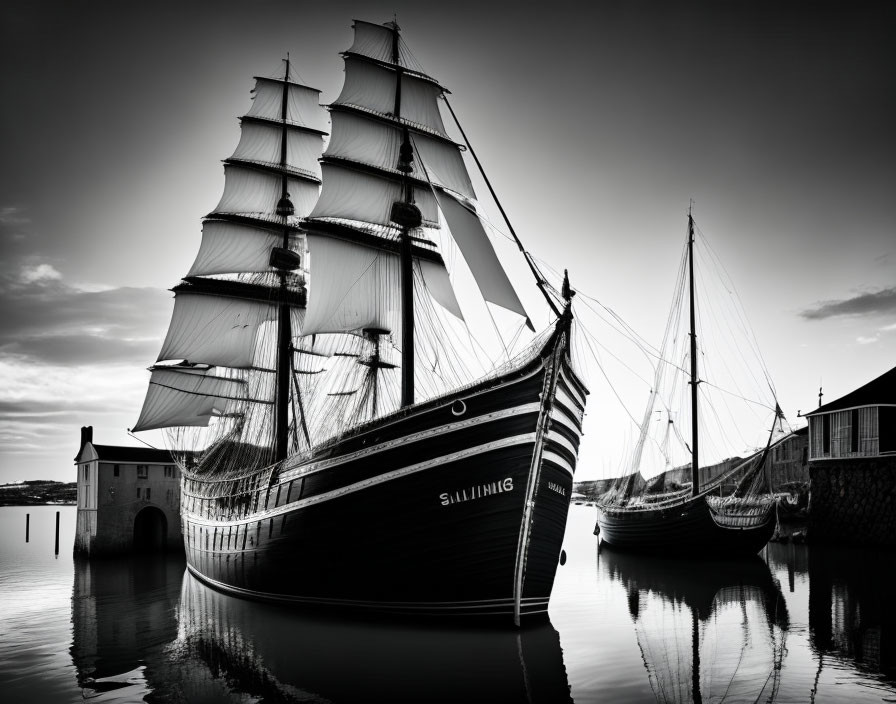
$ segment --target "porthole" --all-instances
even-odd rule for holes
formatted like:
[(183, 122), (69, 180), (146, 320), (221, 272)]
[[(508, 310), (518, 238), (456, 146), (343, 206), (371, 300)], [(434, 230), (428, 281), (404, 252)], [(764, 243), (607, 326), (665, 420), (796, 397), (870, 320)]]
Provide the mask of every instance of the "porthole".
[(461, 400), (456, 400), (451, 407), (451, 411), (454, 416), (460, 416), (466, 413), (467, 408), (465, 403)]

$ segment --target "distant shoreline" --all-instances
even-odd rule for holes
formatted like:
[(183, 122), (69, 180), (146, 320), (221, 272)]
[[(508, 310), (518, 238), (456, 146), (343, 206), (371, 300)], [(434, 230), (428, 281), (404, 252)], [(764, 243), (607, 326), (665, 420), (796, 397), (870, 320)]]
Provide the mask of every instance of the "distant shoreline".
[(30, 480), (20, 483), (0, 485), (0, 506), (26, 506), (59, 505), (72, 506), (77, 505), (77, 482), (66, 483), (48, 480)]

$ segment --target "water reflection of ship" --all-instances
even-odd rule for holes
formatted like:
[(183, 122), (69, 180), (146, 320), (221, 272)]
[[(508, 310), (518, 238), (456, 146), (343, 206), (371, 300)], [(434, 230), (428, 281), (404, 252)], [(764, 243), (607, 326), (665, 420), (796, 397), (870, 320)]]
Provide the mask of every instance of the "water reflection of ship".
[(165, 661), (164, 648), (177, 637), (176, 608), (185, 567), (184, 556), (143, 556), (138, 558), (109, 560), (76, 560), (74, 564), (74, 582), (72, 596), (73, 639), (70, 653), (76, 669), (78, 683), (88, 698), (100, 692), (123, 690), (120, 694), (137, 696), (149, 688), (149, 672), (161, 666)]
[(676, 558), (648, 557), (616, 551), (601, 544), (598, 555), (598, 570), (621, 585), (627, 591), (629, 608), (651, 687), (658, 702), (773, 701), (777, 695), (789, 618), (783, 594), (765, 562), (758, 556), (711, 562)]
[(401, 622), (395, 623), (346, 621), (286, 610), (276, 605), (250, 602), (212, 590), (188, 574), (183, 581), (177, 642), (170, 647), (178, 662), (191, 663), (194, 684), (201, 679), (195, 671), (204, 666), (209, 678), (225, 683), (228, 690), (268, 701), (513, 702), (572, 702), (558, 634), (549, 621), (514, 632)]
[(878, 550), (853, 547), (814, 545), (808, 551), (809, 597), (809, 621), (812, 644), (819, 657), (819, 672), (823, 666), (823, 657), (827, 655), (852, 660), (860, 670), (883, 675), (890, 682), (896, 681), (896, 607), (893, 602), (893, 595), (896, 590), (896, 579), (892, 570), (884, 566), (893, 560), (893, 553), (884, 553)]
[(804, 544), (770, 542), (764, 552), (764, 557), (771, 570), (776, 573), (783, 571), (787, 571), (787, 590), (791, 593), (795, 592), (797, 577), (805, 577), (808, 573), (808, 547)]

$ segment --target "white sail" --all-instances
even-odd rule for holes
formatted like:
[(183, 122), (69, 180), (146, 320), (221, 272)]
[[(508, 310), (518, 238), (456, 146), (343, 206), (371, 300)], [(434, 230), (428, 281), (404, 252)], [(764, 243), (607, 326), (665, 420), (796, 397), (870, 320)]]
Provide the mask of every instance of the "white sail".
[[(265, 322), (277, 320), (277, 309), (276, 298), (269, 303), (230, 297), (183, 292), (177, 294), (169, 330), (157, 360), (187, 360), (192, 363), (199, 363), (236, 368), (250, 368), (257, 365), (257, 346), (259, 329)], [(293, 334), (300, 334), (305, 310), (292, 307)]]
[[(326, 114), (319, 106), (319, 90), (289, 82), (287, 101), (287, 122), (326, 132)], [(263, 119), (280, 121), (282, 113), (283, 79), (256, 77), (256, 85), (253, 91), (254, 95), (251, 107), (247, 115)]]
[(438, 198), (439, 205), (446, 219), (453, 238), (457, 243), (475, 279), (484, 299), (528, 318), (524, 308), (505, 271), (499, 260), (479, 218), (471, 206), (464, 203), (459, 199), (444, 191), (440, 191)]
[[(275, 172), (252, 168), (238, 164), (225, 164), (225, 188), (221, 199), (214, 212), (253, 215), (261, 217), (270, 217), (276, 210), (276, 206), (281, 196), (281, 175)], [(306, 215), (310, 212), (318, 196), (318, 185), (312, 181), (289, 176), (287, 189), (295, 209), (295, 215), (299, 217)]]
[(360, 54), (382, 62), (391, 63), (393, 56), (393, 49), (395, 38), (395, 34), (392, 27), (360, 20), (353, 20), (354, 42), (347, 52)]
[(215, 376), (210, 370), (153, 368), (147, 392), (139, 418), (132, 431), (136, 432), (166, 427), (187, 426), (207, 426), (211, 417), (224, 413), (228, 408), (239, 404), (246, 399), (246, 385), (244, 381)]
[[(358, 334), (366, 328), (385, 330), (396, 340), (401, 339), (400, 286), (399, 258), (397, 253), (309, 233), (307, 239), (313, 276), (309, 292), (307, 311), (303, 326), (303, 335), (308, 336), (323, 333), (353, 332)], [(414, 266), (432, 298), (457, 317), (464, 319), (444, 265), (415, 257)]]
[(296, 358), (303, 358), (307, 356), (325, 358), (334, 357), (359, 357), (363, 349), (363, 339), (360, 335), (350, 334), (308, 334), (297, 339), (294, 346)]
[[(324, 162), (322, 166), (324, 178), (324, 184), (317, 202), (311, 213), (310, 218), (337, 218), (390, 226), (391, 222), (390, 216), (393, 202), (402, 200), (402, 185), (398, 177), (393, 180), (339, 165)], [(430, 189), (414, 187), (413, 191), (416, 204), (421, 211), (424, 223), (437, 227), (438, 217), (435, 197)]]
[[(281, 228), (264, 227), (257, 225), (216, 220), (206, 220), (203, 224), (201, 245), (194, 262), (186, 276), (200, 276), (244, 272), (264, 272), (270, 270), (270, 253), (272, 248), (282, 246), (283, 236)], [(290, 241), (297, 241), (300, 237), (293, 234)]]
[[(345, 79), (343, 90), (333, 104), (352, 106), (384, 116), (394, 116), (396, 89), (396, 73), (394, 69), (376, 64), (347, 55), (345, 59)], [(402, 120), (447, 137), (438, 104), (438, 100), (444, 90), (436, 83), (413, 75), (403, 74), (401, 81), (402, 86), (400, 112)]]
[[(281, 149), (282, 125), (274, 123), (263, 123), (243, 121), (240, 140), (231, 158), (276, 166), (280, 165)], [(286, 167), (291, 170), (296, 170), (319, 179), (320, 173), (318, 160), (322, 149), (322, 139), (319, 134), (295, 129), (288, 129), (286, 135)]]
[(443, 307), (461, 320), (464, 319), (446, 268), (443, 264), (423, 259), (415, 258), (415, 266), (419, 269), (426, 288), (430, 295)]
[(308, 306), (303, 331), (305, 336), (320, 333), (359, 332), (365, 328), (382, 329), (396, 334), (400, 329), (400, 281), (399, 260), (396, 254), (382, 250), (309, 233), (307, 237), (310, 262), (313, 269), (313, 279), (309, 286)]
[[(335, 110), (331, 113), (333, 126), (333, 137), (330, 141), (324, 156), (349, 159), (392, 171), (398, 162), (400, 146), (403, 140), (402, 129), (394, 123), (373, 119), (357, 113)], [(424, 181), (427, 175), (431, 182), (457, 192), (469, 198), (474, 198), (475, 194), (458, 146), (452, 142), (434, 137), (422, 132), (416, 132), (411, 136), (415, 152), (415, 175)]]

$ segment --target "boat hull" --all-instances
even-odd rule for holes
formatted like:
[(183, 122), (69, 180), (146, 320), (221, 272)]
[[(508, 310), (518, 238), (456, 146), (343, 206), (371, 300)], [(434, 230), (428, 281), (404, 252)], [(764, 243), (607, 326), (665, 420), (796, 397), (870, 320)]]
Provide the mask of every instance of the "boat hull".
[(736, 527), (721, 525), (715, 520), (704, 496), (698, 496), (676, 505), (650, 510), (628, 510), (598, 506), (597, 526), (600, 539), (615, 549), (634, 552), (684, 555), (700, 557), (728, 557), (742, 555), (754, 555), (762, 549), (773, 535), (776, 525), (776, 514), (773, 507), (750, 524)]
[[(545, 615), (560, 555), (571, 493), (586, 393), (563, 356), (539, 357), (524, 369), (380, 422), (299, 462), (282, 466), (275, 480), (263, 483), (244, 476), (221, 498), (209, 499), (210, 486), (194, 475), (185, 474), (182, 517), (188, 566), (193, 574), (220, 590), (255, 599), (392, 614), (537, 617)], [(237, 486), (252, 487), (260, 487), (240, 493)]]

